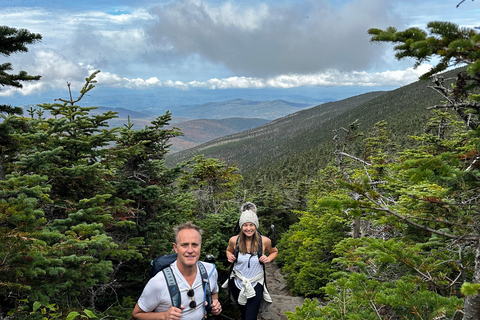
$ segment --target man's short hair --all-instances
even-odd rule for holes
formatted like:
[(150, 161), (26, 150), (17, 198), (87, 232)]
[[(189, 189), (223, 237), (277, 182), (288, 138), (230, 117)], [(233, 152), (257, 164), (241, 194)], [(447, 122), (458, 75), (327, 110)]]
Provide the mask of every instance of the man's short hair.
[(177, 241), (178, 235), (181, 230), (188, 229), (193, 229), (197, 231), (200, 235), (200, 241), (202, 240), (203, 230), (198, 226), (194, 224), (190, 221), (183, 223), (175, 227), (174, 228), (175, 243), (177, 243)]

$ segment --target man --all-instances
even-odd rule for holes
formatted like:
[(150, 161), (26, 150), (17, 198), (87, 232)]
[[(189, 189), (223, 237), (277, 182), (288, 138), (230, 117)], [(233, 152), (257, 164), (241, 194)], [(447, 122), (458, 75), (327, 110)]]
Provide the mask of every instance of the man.
[[(147, 319), (170, 320), (199, 320), (204, 318), (204, 292), (201, 274), (197, 264), (200, 257), (202, 238), (202, 230), (191, 222), (187, 222), (174, 228), (175, 236), (175, 241), (173, 247), (178, 256), (176, 261), (169, 266), (171, 267), (180, 291), (182, 304), (180, 308), (173, 307), (164, 273), (159, 271), (147, 284), (132, 313), (133, 319), (140, 320)], [(202, 262), (205, 266), (206, 270), (209, 275), (211, 274), (209, 281), (212, 294), (212, 313), (217, 316), (222, 310), (218, 297), (218, 286), (217, 281), (218, 275), (216, 269), (212, 274), (213, 264)]]

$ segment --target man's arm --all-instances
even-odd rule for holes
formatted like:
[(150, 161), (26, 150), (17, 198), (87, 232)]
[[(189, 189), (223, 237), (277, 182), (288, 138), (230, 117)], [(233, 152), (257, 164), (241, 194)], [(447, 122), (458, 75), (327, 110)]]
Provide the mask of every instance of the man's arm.
[(176, 320), (180, 319), (181, 313), (181, 309), (176, 308), (172, 306), (170, 309), (165, 312), (145, 312), (139, 307), (138, 303), (137, 303), (134, 308), (132, 314), (132, 318), (135, 320), (150, 320), (148, 319), (157, 320)]

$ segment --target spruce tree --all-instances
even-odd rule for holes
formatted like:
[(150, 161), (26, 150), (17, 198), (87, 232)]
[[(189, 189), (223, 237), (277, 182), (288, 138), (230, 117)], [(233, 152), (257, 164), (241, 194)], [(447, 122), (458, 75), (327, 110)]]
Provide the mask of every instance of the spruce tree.
[[(0, 180), (5, 180), (5, 172), (9, 170), (5, 167), (7, 163), (11, 163), (11, 159), (6, 159), (10, 157), (15, 157), (18, 152), (19, 141), (18, 136), (14, 138), (14, 133), (21, 131), (25, 131), (27, 126), (25, 122), (21, 119), (16, 117), (11, 117), (11, 115), (22, 115), (24, 110), (20, 107), (14, 107), (10, 105), (6, 105), (0, 104)], [(27, 45), (36, 43), (41, 40), (41, 35), (30, 32), (24, 29), (17, 29), (5, 26), (0, 26), (0, 54), (7, 57), (14, 53), (23, 52), (28, 52)], [(0, 87), (11, 87), (22, 88), (22, 82), (27, 81), (35, 81), (40, 79), (40, 76), (30, 76), (26, 71), (21, 71), (17, 74), (8, 73), (13, 69), (11, 63), (0, 64)]]
[[(8, 176), (7, 183), (13, 184), (12, 179), (25, 179), (38, 176), (42, 178), (37, 186), (49, 191), (36, 195), (37, 221), (35, 237), (29, 237), (30, 247), (26, 246), (23, 253), (31, 262), (33, 266), (19, 278), (17, 285), (28, 284), (17, 298), (13, 309), (21, 310), (36, 302), (46, 306), (54, 302), (62, 312), (72, 308), (102, 310), (103, 305), (98, 305), (99, 298), (114, 294), (120, 286), (114, 277), (128, 260), (141, 258), (139, 247), (142, 243), (141, 239), (123, 236), (135, 228), (135, 223), (116, 218), (128, 211), (128, 200), (115, 197), (113, 167), (107, 159), (111, 152), (108, 147), (114, 143), (116, 129), (108, 129), (108, 121), (117, 116), (113, 112), (97, 115), (88, 114), (95, 107), (82, 107), (77, 104), (85, 94), (94, 88), (96, 72), (87, 77), (78, 99), (59, 99), (60, 103), (40, 105), (46, 116), (27, 120), (30, 130), (21, 134), (23, 140), (19, 154), (12, 165), (13, 171), (20, 177)], [(6, 203), (2, 211), (12, 214), (11, 219), (24, 226), (26, 217), (20, 210), (14, 211), (11, 192), (5, 196)], [(11, 256), (14, 247), (2, 247), (6, 256)], [(15, 225), (6, 223), (7, 235), (15, 230)], [(27, 303), (21, 301), (28, 296)]]
[[(415, 155), (416, 159), (407, 166), (413, 166), (404, 172), (410, 172), (410, 179), (424, 180), (424, 187), (430, 192), (423, 194), (419, 189), (411, 191), (413, 196), (425, 199), (416, 205), (431, 208), (433, 216), (423, 217), (438, 222), (434, 229), (415, 220), (405, 219), (412, 224), (447, 238), (475, 242), (473, 246), (476, 252), (475, 266), (472, 278), (462, 286), (462, 292), (466, 295), (463, 320), (480, 319), (480, 248), (479, 221), (471, 218), (480, 210), (478, 202), (478, 194), (480, 170), (478, 164), (480, 160), (480, 96), (477, 92), (480, 85), (480, 34), (473, 29), (460, 27), (454, 23), (434, 21), (427, 24), (427, 32), (417, 28), (410, 28), (404, 31), (398, 31), (392, 27), (385, 30), (375, 29), (368, 30), (373, 42), (390, 42), (395, 44), (396, 58), (401, 59), (408, 57), (416, 59), (415, 67), (435, 56), (440, 61), (428, 72), (422, 76), (422, 80), (433, 76), (433, 89), (444, 97), (445, 104), (429, 107), (444, 112), (453, 112), (461, 119), (468, 133), (458, 133), (456, 120), (451, 120), (446, 113), (436, 127), (436, 132), (422, 137), (425, 146), (429, 146), (430, 150), (425, 150), (422, 156)], [(450, 86), (440, 73), (453, 65), (466, 65), (466, 71), (458, 73), (454, 83)], [(455, 212), (455, 217), (439, 208), (453, 202), (459, 205), (449, 207), (450, 212)], [(438, 231), (441, 221), (449, 220), (449, 231)], [(437, 179), (427, 178), (426, 173), (439, 175)], [(450, 139), (444, 135), (445, 128), (452, 134)], [(464, 228), (455, 227), (455, 223), (460, 223)], [(427, 180), (433, 184), (429, 187), (425, 185)], [(437, 191), (431, 188), (437, 186)]]
[[(28, 52), (27, 45), (36, 43), (42, 39), (41, 35), (39, 34), (32, 33), (25, 29), (18, 29), (5, 26), (0, 26), (0, 54), (8, 57), (9, 56), (14, 53), (21, 52)], [(8, 73), (13, 70), (11, 63), (4, 63), (0, 65), (0, 84), (2, 87), (7, 86), (22, 88), (22, 82), (29, 81), (35, 81), (40, 79), (40, 76), (30, 76), (27, 72), (22, 70), (17, 74)], [(14, 108), (9, 105), (0, 105), (0, 113), (17, 114), (21, 113), (21, 108)]]

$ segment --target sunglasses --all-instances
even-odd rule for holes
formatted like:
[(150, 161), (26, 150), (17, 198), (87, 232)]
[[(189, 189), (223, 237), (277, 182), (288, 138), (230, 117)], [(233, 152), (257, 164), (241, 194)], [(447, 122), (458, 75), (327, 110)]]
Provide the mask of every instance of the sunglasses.
[(188, 290), (187, 295), (188, 297), (192, 298), (192, 301), (190, 301), (189, 306), (192, 309), (196, 307), (197, 305), (195, 299), (195, 294), (193, 289), (192, 288)]

